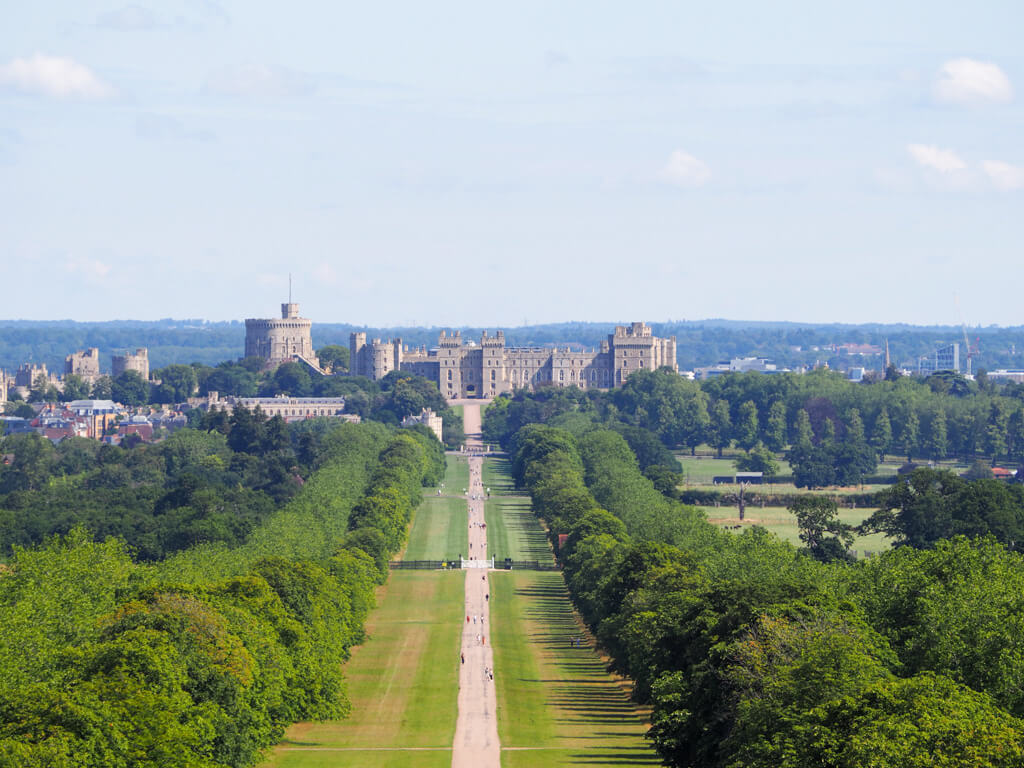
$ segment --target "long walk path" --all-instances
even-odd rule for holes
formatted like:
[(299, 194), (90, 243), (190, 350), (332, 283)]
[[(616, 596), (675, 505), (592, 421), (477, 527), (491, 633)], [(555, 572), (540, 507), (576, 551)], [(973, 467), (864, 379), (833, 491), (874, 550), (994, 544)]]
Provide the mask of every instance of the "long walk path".
[[(465, 580), (465, 614), (461, 646), (462, 661), (460, 671), (457, 721), (452, 753), (452, 768), (499, 768), (500, 756), (496, 712), (496, 698), (493, 681), (493, 657), (490, 643), (489, 580), (487, 568), (467, 568)], [(487, 561), (482, 460), (478, 455), (469, 458), (468, 510), (469, 540), (469, 556), (476, 562)], [(463, 414), (468, 451), (481, 449), (480, 430), (480, 403), (469, 403), (464, 406)]]

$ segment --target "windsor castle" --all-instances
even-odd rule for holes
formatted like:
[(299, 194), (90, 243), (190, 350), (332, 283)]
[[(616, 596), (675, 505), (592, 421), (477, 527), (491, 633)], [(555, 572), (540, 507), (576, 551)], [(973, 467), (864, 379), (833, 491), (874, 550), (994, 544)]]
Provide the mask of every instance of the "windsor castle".
[[(656, 337), (645, 323), (636, 322), (626, 326), (617, 326), (598, 349), (582, 351), (569, 348), (506, 346), (504, 332), (498, 331), (493, 337), (485, 331), (479, 341), (463, 340), (460, 332), (441, 332), (436, 348), (408, 348), (401, 339), (368, 341), (365, 333), (350, 334), (350, 374), (378, 380), (395, 370), (407, 371), (435, 382), (446, 398), (491, 397), (520, 388), (531, 389), (538, 385), (575, 386), (584, 389), (605, 389), (621, 386), (634, 371), (667, 367), (677, 372), (675, 336), (665, 339)], [(245, 356), (263, 357), (271, 367), (286, 361), (302, 362), (322, 374), (312, 346), (310, 320), (299, 317), (298, 303), (283, 304), (281, 319), (246, 319)]]

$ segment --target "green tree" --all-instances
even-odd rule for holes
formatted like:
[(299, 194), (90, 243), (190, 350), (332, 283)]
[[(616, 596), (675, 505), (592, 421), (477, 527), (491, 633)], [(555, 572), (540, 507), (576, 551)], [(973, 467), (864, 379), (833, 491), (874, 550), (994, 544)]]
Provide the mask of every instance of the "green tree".
[(348, 371), (349, 365), (350, 352), (349, 348), (338, 345), (327, 345), (318, 350), (317, 355), (322, 368), (336, 374)]
[(946, 457), (948, 453), (947, 421), (945, 411), (940, 404), (933, 414), (929, 424), (928, 435), (925, 442), (925, 450), (930, 458), (937, 461)]
[(724, 449), (731, 444), (732, 427), (728, 403), (724, 400), (716, 400), (710, 411), (710, 421), (707, 432), (707, 441), (709, 445), (717, 450), (718, 457), (721, 458)]
[(879, 460), (884, 460), (885, 454), (891, 450), (893, 436), (891, 423), (887, 409), (882, 408), (879, 413), (876, 419), (870, 442), (871, 446), (879, 456)]
[(821, 443), (825, 445), (833, 445), (836, 441), (836, 423), (832, 418), (826, 417), (822, 421), (822, 432), (820, 438)]
[(780, 452), (784, 450), (787, 444), (787, 432), (786, 409), (783, 400), (777, 400), (770, 405), (765, 434), (765, 444), (772, 451)]
[(54, 385), (50, 384), (46, 376), (39, 374), (33, 381), (29, 396), (29, 402), (56, 402), (59, 398), (59, 393)]
[(837, 503), (832, 499), (818, 495), (800, 495), (787, 508), (796, 518), (800, 538), (814, 558), (824, 562), (849, 559), (849, 548), (854, 539), (854, 526), (842, 522), (839, 518)]
[(806, 409), (802, 408), (798, 411), (794, 428), (795, 436), (793, 443), (794, 447), (809, 448), (813, 443), (813, 439), (814, 435), (809, 415)]
[(261, 389), (261, 395), (266, 396), (286, 395), (296, 397), (306, 397), (311, 395), (313, 387), (311, 377), (307, 367), (303, 363), (293, 362), (285, 362), (278, 366), (271, 377), (267, 380)]
[(774, 454), (765, 445), (759, 444), (745, 454), (738, 457), (734, 462), (736, 469), (741, 472), (762, 472), (765, 478), (773, 478), (778, 474), (779, 466)]
[(1006, 455), (1009, 423), (1009, 415), (1007, 407), (1000, 400), (995, 400), (990, 407), (988, 421), (985, 431), (985, 450), (991, 457), (994, 463), (1000, 455)]
[(753, 401), (748, 400), (741, 405), (734, 431), (737, 445), (747, 451), (751, 450), (758, 442), (759, 428), (757, 406)]
[(102, 375), (93, 382), (91, 393), (92, 399), (108, 400), (112, 398), (112, 380), (110, 376)]
[(119, 403), (130, 406), (144, 405), (150, 401), (150, 384), (135, 370), (126, 370), (114, 379), (111, 386), (111, 399)]
[(153, 372), (153, 379), (160, 379), (160, 384), (154, 388), (154, 398), (156, 402), (165, 403), (179, 403), (184, 402), (195, 394), (197, 387), (197, 378), (195, 369), (190, 365), (173, 364)]
[(918, 450), (920, 438), (920, 427), (918, 415), (915, 410), (910, 410), (904, 423), (900, 439), (900, 446), (903, 452), (907, 457), (908, 462), (912, 460), (913, 456)]
[(90, 385), (77, 374), (67, 374), (62, 381), (62, 390), (60, 399), (64, 402), (68, 402), (76, 400), (85, 399), (89, 398)]

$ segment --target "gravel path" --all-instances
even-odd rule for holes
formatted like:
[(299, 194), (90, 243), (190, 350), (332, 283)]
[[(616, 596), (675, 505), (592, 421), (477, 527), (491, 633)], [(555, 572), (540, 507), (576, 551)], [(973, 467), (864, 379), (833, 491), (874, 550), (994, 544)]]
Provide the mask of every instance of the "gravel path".
[[(500, 764), (500, 746), (497, 733), (496, 710), (496, 697), (493, 680), (493, 657), (490, 643), (489, 594), (488, 571), (484, 568), (468, 568), (466, 572), (465, 593), (465, 612), (461, 642), (462, 663), (460, 669), (457, 722), (452, 755), (452, 768), (497, 768)], [(484, 520), (484, 489), (482, 483), (482, 458), (470, 456), (469, 461), (468, 517), (470, 550), (469, 557), (479, 560), (487, 559)], [(480, 449), (480, 402), (464, 403), (463, 414), (468, 450)]]

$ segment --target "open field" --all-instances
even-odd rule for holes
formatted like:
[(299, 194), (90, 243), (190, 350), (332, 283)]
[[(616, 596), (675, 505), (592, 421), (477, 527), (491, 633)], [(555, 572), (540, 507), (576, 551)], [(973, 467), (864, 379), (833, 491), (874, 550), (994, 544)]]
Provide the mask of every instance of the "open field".
[(516, 489), (510, 471), (510, 462), (506, 459), (487, 458), (483, 463), (482, 479), (485, 488), (489, 488), (492, 496), (502, 494), (516, 494)]
[(487, 533), (488, 553), (496, 558), (496, 566), (507, 557), (517, 560), (528, 560), (551, 561), (552, 554), (545, 534), (538, 521), (532, 512), (529, 497), (521, 496), (498, 496), (487, 500), (485, 506)]
[[(738, 489), (734, 484), (713, 485), (713, 477), (718, 476), (733, 476), (736, 471), (733, 460), (737, 452), (733, 451), (731, 456), (729, 452), (721, 459), (707, 454), (692, 456), (685, 452), (676, 452), (675, 456), (682, 464), (686, 487), (713, 487), (725, 491)], [(874, 474), (881, 476), (895, 476), (899, 467), (904, 463), (902, 458), (887, 456), (885, 462), (880, 462)], [(771, 492), (783, 493), (806, 492), (805, 489), (798, 489), (791, 483), (765, 483), (763, 487)], [(937, 467), (961, 473), (967, 469), (967, 465), (959, 461), (948, 460), (937, 463)], [(791, 476), (792, 469), (786, 460), (779, 458), (779, 477)], [(828, 489), (828, 493), (833, 494), (862, 492), (862, 487)], [(886, 486), (878, 485), (863, 485), (863, 491), (879, 490)]]
[(507, 556), (515, 560), (551, 561), (552, 555), (546, 535), (532, 510), (529, 497), (512, 495), (512, 487), (508, 460), (501, 458), (486, 458), (483, 463), (483, 479), (485, 487), (491, 487), (492, 494), (485, 504), (488, 553), (496, 558), (497, 565)]
[(469, 485), (468, 462), (466, 456), (450, 453), (446, 455), (446, 470), (442, 490), (444, 494), (459, 495), (464, 494)]
[(416, 511), (403, 560), (433, 560), (446, 559), (468, 554), (467, 507), (465, 499), (445, 497), (426, 496)]
[(494, 572), (491, 581), (491, 615), (499, 730), (504, 768), (553, 768), (557, 766), (608, 764), (623, 766), (656, 765), (661, 763), (642, 735), (646, 732), (643, 712), (629, 700), (627, 688), (605, 672), (605, 663), (589, 646), (571, 647), (569, 639), (583, 634), (574, 617), (561, 574), (556, 572)]
[[(743, 526), (761, 525), (796, 546), (802, 546), (795, 518), (785, 507), (773, 507), (747, 506)], [(707, 515), (710, 522), (720, 526), (734, 526), (740, 524), (737, 516), (738, 510), (735, 506), (709, 507), (700, 507)], [(890, 540), (881, 534), (872, 534), (868, 536), (858, 536), (851, 547), (862, 556), (864, 551), (879, 552), (889, 549), (891, 545)], [(869, 517), (876, 510), (871, 508), (841, 508), (838, 510), (841, 521), (855, 526)]]
[(417, 768), (450, 765), (455, 723), (464, 576), (459, 572), (419, 571), (395, 571), (379, 595), (379, 607), (372, 612), (367, 623), (368, 639), (355, 652), (345, 667), (353, 713), (347, 720), (297, 724), (290, 728), (281, 744), (273, 750), (263, 768), (344, 768), (359, 766), (387, 766), (391, 768)]

